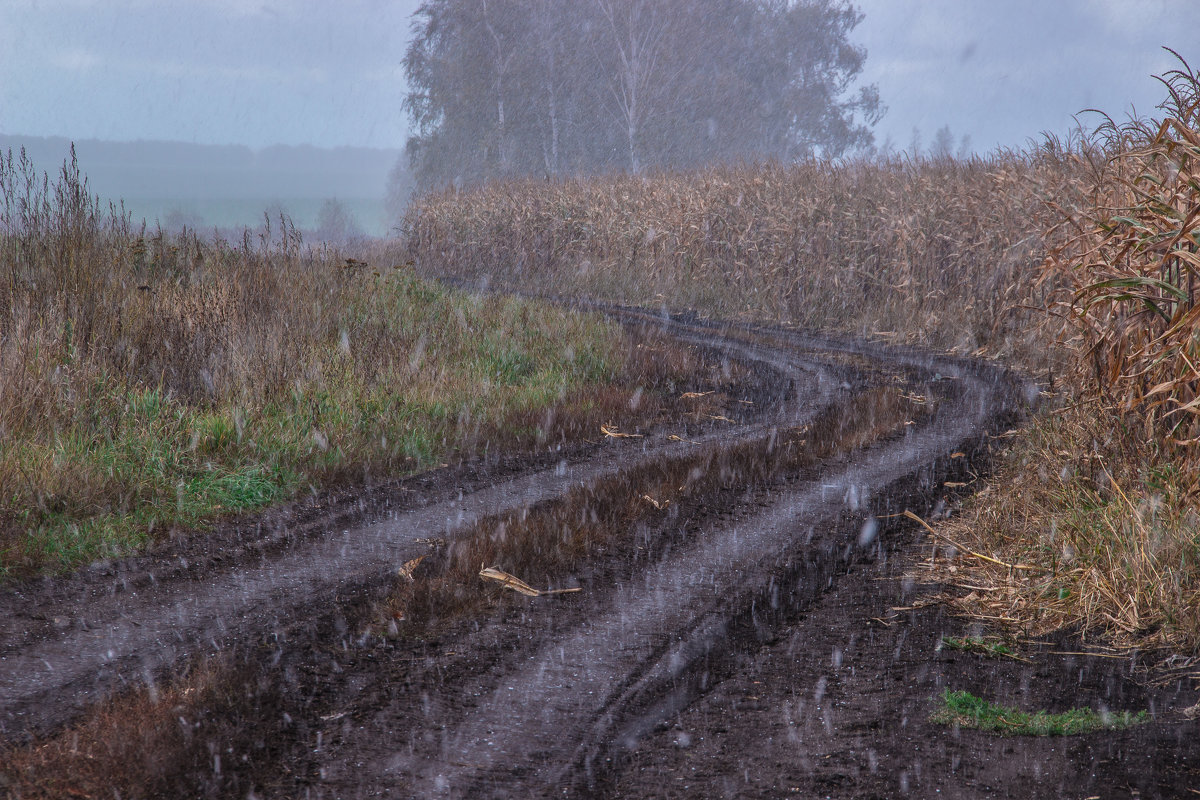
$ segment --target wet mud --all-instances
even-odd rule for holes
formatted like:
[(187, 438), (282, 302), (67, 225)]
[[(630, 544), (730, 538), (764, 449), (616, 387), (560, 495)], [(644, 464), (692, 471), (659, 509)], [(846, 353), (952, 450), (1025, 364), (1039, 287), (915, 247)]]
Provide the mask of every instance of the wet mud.
[[(921, 538), (901, 513), (944, 514), (964, 485), (986, 469), (990, 438), (1016, 424), (1033, 394), (1029, 385), (995, 366), (795, 332), (614, 309), (615, 316), (748, 366), (744, 387), (722, 386), (728, 405), (700, 421), (662, 425), (642, 437), (451, 469), (421, 485), (392, 484), (281, 516), (237, 547), (164, 557), (87, 576), (10, 590), (3, 600), (10, 619), (0, 627), (0, 722), (10, 743), (54, 735), (102, 696), (144, 697), (183, 664), (211, 663), (220, 678), (202, 702), (183, 705), (169, 761), (146, 774), (144, 796), (291, 797), (1173, 797), (1200, 790), (1198, 728), (1180, 712), (1198, 701), (1195, 687), (1182, 676), (1151, 686), (1138, 660), (1055, 654), (1083, 649), (1069, 640), (1022, 644), (1019, 661), (948, 650), (941, 638), (971, 632), (970, 623), (916, 605), (932, 590), (904, 579)], [(946, 687), (1022, 708), (1148, 710), (1152, 721), (1129, 730), (1059, 738), (1004, 737), (936, 725), (928, 720)], [(535, 586), (581, 589), (571, 594), (524, 598), (471, 576), (475, 560), (510, 571)], [(45, 619), (22, 627), (31, 602)], [(396, 568), (421, 558), (403, 577)]]

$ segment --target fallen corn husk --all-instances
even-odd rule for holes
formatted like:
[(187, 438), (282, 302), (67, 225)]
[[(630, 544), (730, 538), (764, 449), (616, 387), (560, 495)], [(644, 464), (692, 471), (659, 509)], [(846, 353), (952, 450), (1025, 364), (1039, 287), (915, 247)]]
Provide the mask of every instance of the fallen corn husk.
[(426, 556), (422, 555), (405, 562), (398, 570), (399, 575), (406, 578), (411, 581), (414, 580), (413, 572), (419, 564), (423, 561)]
[(638, 434), (630, 434), (619, 432), (607, 426), (602, 425), (600, 428), (601, 432), (606, 436), (614, 438), (643, 438), (643, 436)]
[(582, 589), (578, 587), (572, 588), (545, 590), (536, 590), (523, 581), (516, 577), (495, 567), (488, 568), (482, 568), (478, 574), (482, 578), (500, 583), (503, 587), (527, 596), (534, 597), (546, 595), (578, 592)]
[(1021, 570), (1036, 571), (1042, 569), (1036, 565), (1012, 564), (971, 550), (962, 546), (944, 534), (935, 530), (926, 522), (910, 510), (905, 510), (902, 515), (917, 522), (931, 535), (948, 543), (960, 552), (981, 560), (1012, 570)]

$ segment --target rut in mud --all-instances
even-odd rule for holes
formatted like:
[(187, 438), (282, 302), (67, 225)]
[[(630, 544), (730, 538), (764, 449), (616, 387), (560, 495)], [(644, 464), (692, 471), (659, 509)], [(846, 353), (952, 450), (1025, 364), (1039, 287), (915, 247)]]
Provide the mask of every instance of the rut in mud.
[[(989, 435), (1005, 430), (1031, 398), (1030, 386), (990, 365), (779, 330), (612, 311), (620, 320), (657, 326), (672, 337), (754, 366), (763, 381), (742, 417), (685, 438), (665, 429), (575, 458), (552, 458), (356, 526), (310, 524), (305, 534), (255, 540), (228, 562), (192, 573), (182, 565), (91, 581), (85, 610), (67, 585), (17, 590), (3, 601), (10, 618), (0, 650), (0, 721), (9, 740), (55, 730), (102, 693), (146, 681), (205, 651), (225, 652), (233, 691), (208, 713), (187, 721), (192, 749), (155, 790), (226, 796), (334, 797), (775, 796), (787, 795), (892, 796), (902, 791), (963, 789), (963, 796), (1028, 796), (1029, 784), (985, 770), (993, 740), (960, 732), (974, 746), (941, 748), (942, 759), (912, 756), (912, 730), (936, 737), (926, 718), (936, 679), (887, 684), (886, 674), (910, 664), (938, 663), (926, 640), (949, 621), (891, 612), (910, 591), (891, 577), (914, 533), (898, 520), (906, 508), (926, 515), (978, 472)], [(582, 591), (562, 596), (506, 599), (495, 612), (457, 615), (411, 597), (421, 581), (519, 540), (530, 548), (595, 527), (586, 555), (547, 579)], [(1107, 690), (1106, 702), (1157, 704), (1155, 723), (1127, 735), (1156, 754), (1146, 769), (1122, 772), (1120, 750), (1103, 778), (1136, 784), (1144, 796), (1189, 784), (1185, 745), (1196, 726), (1169, 712), (1190, 697), (1179, 682), (1155, 693), (1126, 691), (1127, 674), (1075, 662), (1039, 668), (1078, 679), (1081, 697)], [(1074, 749), (1038, 744), (1024, 771), (1058, 775), (1061, 786), (1100, 786), (1063, 777), (1093, 772)], [(824, 696), (859, 699), (851, 733), (844, 733)], [(50, 605), (30, 634), (18, 634), (23, 605), (34, 598)], [(378, 616), (393, 588), (410, 603), (388, 623)], [(414, 583), (395, 582), (398, 565), (426, 555)], [(766, 675), (748, 707), (735, 691)], [(864, 765), (826, 764), (830, 752)], [(993, 681), (1029, 679), (992, 670)]]

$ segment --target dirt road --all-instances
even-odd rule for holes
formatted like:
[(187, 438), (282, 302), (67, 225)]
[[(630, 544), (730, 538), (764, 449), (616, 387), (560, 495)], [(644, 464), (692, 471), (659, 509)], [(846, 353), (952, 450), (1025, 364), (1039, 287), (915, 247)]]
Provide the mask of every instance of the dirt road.
[[(919, 589), (903, 579), (902, 563), (918, 539), (900, 513), (936, 514), (984, 465), (990, 436), (1008, 429), (1036, 393), (1032, 386), (992, 365), (798, 333), (615, 310), (613, 314), (752, 368), (760, 380), (740, 398), (742, 406), (685, 438), (671, 430), (499, 463), (467, 465), (369, 493), (366, 499), (229, 533), (219, 550), (186, 545), (67, 579), (11, 588), (0, 600), (0, 725), (10, 742), (55, 730), (104, 693), (161, 679), (164, 672), (204, 652), (234, 652), (255, 680), (237, 722), (214, 720), (198, 733), (210, 758), (171, 774), (172, 790), (216, 796), (340, 797), (684, 797), (1101, 796), (1176, 796), (1199, 787), (1197, 726), (1179, 713), (1198, 698), (1183, 678), (1151, 689), (1131, 679), (1132, 661), (1052, 654), (1077, 649), (1061, 642), (1030, 646), (1025, 660), (997, 663), (940, 650), (941, 634), (961, 634), (965, 624), (933, 610), (907, 610)], [(429, 540), (455, 542), (503, 517), (595, 516), (602, 505), (645, 496), (644, 513), (622, 518), (625, 529), (561, 580), (579, 593), (507, 600), (485, 615), (443, 619), (419, 635), (381, 631), (373, 604), (393, 586), (397, 566), (430, 551)], [(1149, 709), (1154, 722), (1129, 731), (1063, 739), (1005, 739), (933, 725), (928, 717), (944, 687), (965, 688), (1017, 706)], [(587, 499), (564, 513), (562, 497)]]

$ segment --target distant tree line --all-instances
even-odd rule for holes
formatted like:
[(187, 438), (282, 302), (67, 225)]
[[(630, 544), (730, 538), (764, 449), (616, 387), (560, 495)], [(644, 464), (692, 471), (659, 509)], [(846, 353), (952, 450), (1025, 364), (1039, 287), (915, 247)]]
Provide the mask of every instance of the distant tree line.
[[(964, 134), (957, 141), (948, 124), (937, 129), (928, 150), (923, 147), (921, 130), (914, 126), (909, 144), (902, 152), (910, 158), (926, 157), (937, 160), (950, 159), (967, 160), (973, 153), (970, 134)], [(878, 150), (881, 155), (895, 155), (894, 144), (889, 140)]]
[(407, 147), (417, 183), (424, 187), (512, 174), (558, 174), (620, 169), (637, 172), (654, 167), (681, 167), (719, 160), (774, 158), (789, 160), (816, 154), (835, 156), (872, 144), (871, 127), (883, 113), (876, 86), (852, 87), (867, 54), (847, 38), (863, 16), (843, 0), (426, 0), (414, 15), (413, 38), (404, 60), (409, 89), (405, 104), (416, 125)]

